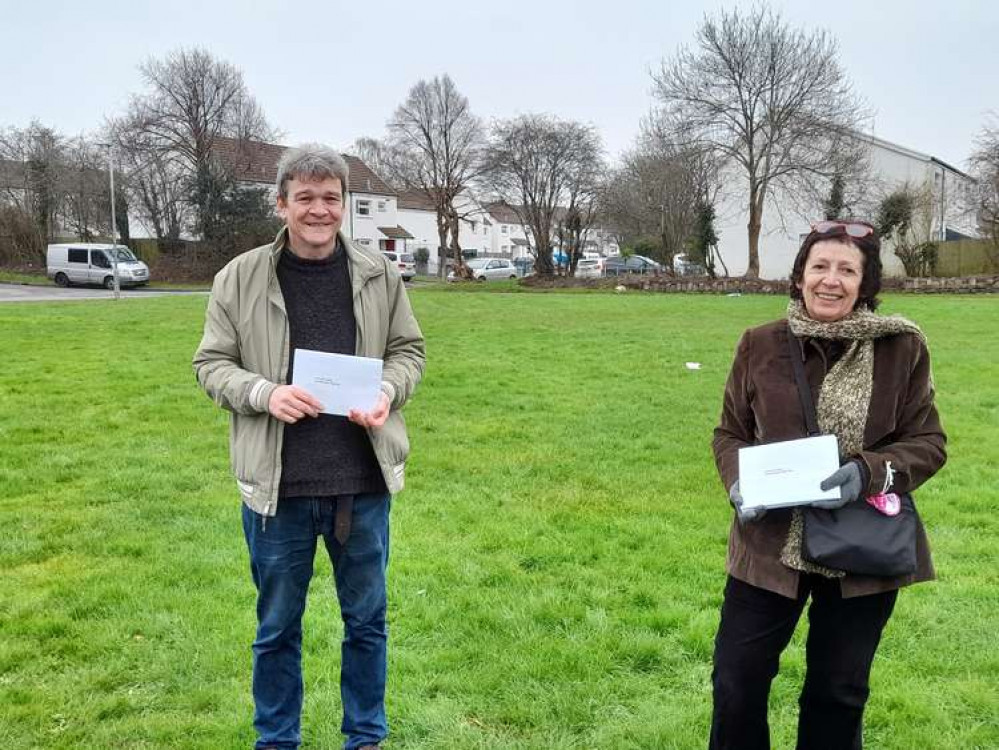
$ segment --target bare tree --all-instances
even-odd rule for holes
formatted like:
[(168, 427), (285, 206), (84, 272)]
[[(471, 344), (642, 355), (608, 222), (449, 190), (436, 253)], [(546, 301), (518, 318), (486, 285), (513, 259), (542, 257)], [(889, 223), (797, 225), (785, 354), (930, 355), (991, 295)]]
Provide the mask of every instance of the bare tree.
[(212, 151), (217, 139), (223, 137), (244, 141), (252, 140), (267, 141), (274, 135), (259, 106), (247, 90), (241, 71), (233, 65), (215, 58), (205, 49), (179, 49), (160, 60), (150, 59), (139, 67), (148, 89), (145, 93), (132, 98), (127, 118), (133, 150), (145, 160), (153, 154), (160, 156), (160, 167), (170, 170), (180, 167), (185, 172), (188, 196), (195, 209), (198, 229), (207, 239), (217, 233), (214, 221), (215, 210), (211, 205), (219, 178), (219, 166), (213, 162)]
[(192, 206), (189, 200), (188, 175), (185, 165), (173, 151), (144, 149), (141, 132), (127, 117), (107, 122), (107, 140), (113, 144), (123, 172), (121, 182), (130, 199), (133, 212), (151, 229), (158, 241), (168, 246), (178, 246), (183, 231), (192, 221)]
[(395, 164), (390, 155), (389, 146), (383, 141), (373, 137), (360, 137), (354, 141), (347, 151), (356, 156), (391, 186), (398, 186), (405, 189), (405, 185), (400, 182), (395, 172)]
[(982, 232), (992, 243), (991, 255), (994, 263), (999, 256), (999, 124), (985, 126), (978, 137), (975, 150), (971, 159), (973, 173), (978, 182), (978, 208), (979, 225)]
[(669, 274), (673, 272), (675, 256), (683, 251), (686, 245), (696, 232), (699, 215), (705, 205), (713, 206), (719, 189), (719, 180), (716, 160), (710, 151), (691, 147), (680, 147), (658, 130), (659, 123), (648, 123), (635, 147), (624, 155), (621, 165), (604, 195), (609, 221), (618, 225), (620, 234), (628, 244), (655, 239), (658, 257)]
[(865, 147), (854, 137), (865, 115), (837, 58), (837, 44), (825, 31), (808, 32), (788, 27), (779, 14), (762, 4), (745, 13), (722, 11), (717, 18), (705, 16), (693, 49), (683, 47), (653, 75), (655, 95), (662, 106), (658, 115), (681, 144), (708, 148), (736, 166), (746, 177), (748, 213), (748, 277), (759, 276), (759, 239), (765, 203), (776, 194), (804, 197), (817, 204), (835, 174), (845, 177), (863, 167)]
[[(440, 253), (450, 247), (457, 272), (464, 268), (459, 239), (459, 214), (455, 206), (455, 198), (467, 188), (478, 173), (480, 153), (483, 141), (483, 130), (479, 119), (471, 113), (467, 98), (460, 94), (451, 78), (446, 74), (428, 81), (422, 79), (411, 89), (405, 102), (398, 107), (388, 123), (389, 136), (384, 148), (388, 175), (391, 181), (408, 189), (421, 191), (433, 203), (436, 213)], [(445, 275), (445, 264), (440, 262), (440, 274)]]
[[(596, 180), (603, 173), (602, 148), (598, 132), (591, 126), (544, 115), (532, 114), (498, 122), (493, 129), (485, 161), (487, 179), (495, 193), (508, 202), (533, 236), (536, 272), (540, 275), (552, 275), (554, 271), (552, 251), (558, 228), (558, 217), (575, 205), (574, 211), (581, 211), (583, 203), (591, 204)], [(571, 219), (581, 228), (581, 214)]]
[(82, 135), (67, 142), (65, 152), (65, 162), (62, 169), (63, 199), (61, 214), (63, 225), (83, 241), (91, 242), (100, 234), (110, 234), (110, 208), (109, 195), (110, 189), (105, 155), (95, 141)]
[(33, 228), (31, 238), (24, 252), (44, 258), (44, 244), (54, 238), (64, 197), (64, 170), (66, 158), (66, 139), (54, 130), (34, 120), (26, 129), (10, 128), (0, 133), (0, 159), (5, 165), (4, 196), (7, 203), (16, 207), (26, 217)]
[(597, 217), (599, 205), (598, 200), (603, 181), (606, 177), (606, 168), (599, 154), (599, 143), (597, 142), (597, 153), (592, 155), (597, 158), (576, 158), (570, 166), (565, 188), (565, 210), (557, 215), (557, 237), (560, 249), (567, 258), (565, 270), (568, 275), (574, 276), (591, 230)]

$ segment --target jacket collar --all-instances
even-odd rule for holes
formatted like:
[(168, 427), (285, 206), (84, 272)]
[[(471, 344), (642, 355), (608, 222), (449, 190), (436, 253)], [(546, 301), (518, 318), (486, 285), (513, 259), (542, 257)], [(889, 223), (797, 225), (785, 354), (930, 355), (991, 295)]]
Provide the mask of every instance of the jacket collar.
[[(371, 256), (369, 252), (360, 248), (344, 235), (341, 230), (338, 234), (338, 241), (346, 252), (349, 265), (353, 296), (357, 296), (365, 283), (369, 280), (384, 273), (384, 265)], [(272, 270), (276, 273), (277, 264), (281, 251), (286, 247), (288, 239), (288, 229), (285, 225), (277, 234), (272, 244), (270, 257)]]

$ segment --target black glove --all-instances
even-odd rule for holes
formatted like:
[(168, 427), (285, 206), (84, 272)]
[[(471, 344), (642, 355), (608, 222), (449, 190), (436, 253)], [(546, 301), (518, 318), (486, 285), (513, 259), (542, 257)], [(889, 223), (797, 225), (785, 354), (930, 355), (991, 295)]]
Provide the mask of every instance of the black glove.
[(822, 500), (811, 503), (811, 507), (831, 510), (840, 508), (848, 503), (856, 500), (860, 495), (863, 489), (863, 473), (858, 462), (851, 460), (844, 464), (835, 472), (820, 483), (820, 487), (824, 492), (835, 487), (840, 487), (841, 498), (836, 499)]
[(766, 512), (765, 508), (756, 506), (750, 507), (744, 507), (744, 501), (739, 489), (739, 482), (737, 479), (729, 490), (730, 501), (735, 509), (740, 523), (747, 523), (758, 520), (764, 516)]

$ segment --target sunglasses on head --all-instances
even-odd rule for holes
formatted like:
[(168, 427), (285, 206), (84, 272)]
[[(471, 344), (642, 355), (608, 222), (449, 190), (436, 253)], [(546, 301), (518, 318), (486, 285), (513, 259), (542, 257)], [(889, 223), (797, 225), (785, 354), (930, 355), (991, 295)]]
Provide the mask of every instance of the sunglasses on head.
[(849, 236), (856, 238), (863, 238), (874, 234), (874, 227), (866, 222), (848, 222), (827, 220), (814, 223), (811, 226), (813, 231), (820, 234), (826, 234), (840, 229)]

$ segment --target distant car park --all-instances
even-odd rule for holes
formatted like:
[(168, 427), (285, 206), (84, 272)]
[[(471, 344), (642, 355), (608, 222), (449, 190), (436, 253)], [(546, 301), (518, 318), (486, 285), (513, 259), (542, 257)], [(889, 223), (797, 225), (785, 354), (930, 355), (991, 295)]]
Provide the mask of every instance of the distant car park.
[(642, 255), (632, 255), (628, 256), (612, 256), (604, 260), (604, 275), (609, 276), (614, 276), (630, 274), (646, 274), (657, 273), (662, 270), (662, 265)]

